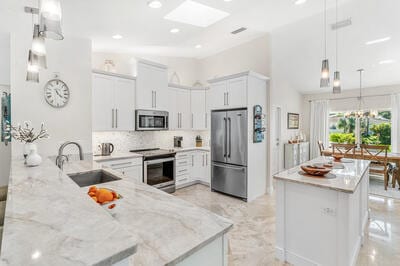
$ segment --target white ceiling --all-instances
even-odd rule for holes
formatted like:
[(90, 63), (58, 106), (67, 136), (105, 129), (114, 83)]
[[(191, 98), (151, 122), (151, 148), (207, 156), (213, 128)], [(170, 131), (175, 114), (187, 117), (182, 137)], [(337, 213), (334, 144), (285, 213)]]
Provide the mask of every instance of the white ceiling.
[[(397, 13), (400, 9), (400, 0), (352, 0), (345, 4), (339, 11), (339, 20), (351, 17), (354, 25), (339, 30), (339, 68), (342, 78), (343, 90), (359, 88), (359, 74), (355, 71), (360, 68), (365, 69), (363, 81), (364, 87), (371, 87), (387, 85), (400, 84), (400, 17)], [(270, 75), (274, 78), (286, 79), (289, 86), (303, 93), (330, 92), (331, 88), (323, 89), (319, 88), (320, 71), (323, 54), (323, 40), (322, 13), (272, 32), (273, 66), (275, 72)], [(335, 69), (335, 32), (329, 29), (328, 40), (328, 56), (330, 60), (331, 74), (331, 85), (333, 73)], [(364, 43), (382, 37), (391, 36), (391, 40), (387, 42), (368, 46)], [(335, 13), (333, 9), (328, 15), (329, 23), (335, 23)], [(379, 65), (380, 61), (390, 59), (396, 60), (393, 64)]]
[[(298, 6), (294, 4), (294, 0), (233, 0), (229, 3), (222, 0), (196, 0), (197, 2), (228, 12), (230, 16), (206, 28), (198, 27), (166, 20), (162, 18), (185, 0), (170, 0), (164, 1), (164, 6), (159, 9), (152, 9), (147, 6), (147, 0), (69, 0), (62, 2), (65, 34), (84, 36), (92, 38), (94, 51), (146, 54), (166, 56), (192, 57), (199, 58), (211, 55), (261, 36), (274, 29), (320, 12), (323, 4), (321, 0), (308, 0), (306, 4)], [(238, 35), (229, 34), (234, 30), (241, 27), (247, 27), (248, 30)], [(117, 33), (125, 37), (120, 40), (115, 40), (110, 37)], [(178, 34), (170, 34), (171, 28), (178, 28), (182, 31)], [(202, 44), (201, 50), (193, 47), (198, 44)], [(351, 0), (340, 0), (342, 2)]]

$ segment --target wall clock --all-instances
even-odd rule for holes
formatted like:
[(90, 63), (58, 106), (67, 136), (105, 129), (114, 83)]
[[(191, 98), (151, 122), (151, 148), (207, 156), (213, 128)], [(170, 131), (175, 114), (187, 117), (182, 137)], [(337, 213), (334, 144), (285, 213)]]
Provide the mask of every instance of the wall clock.
[(64, 107), (68, 103), (70, 96), (70, 92), (68, 87), (65, 82), (57, 78), (56, 78), (47, 82), (44, 88), (44, 96), (47, 103), (51, 106), (55, 108), (60, 108)]

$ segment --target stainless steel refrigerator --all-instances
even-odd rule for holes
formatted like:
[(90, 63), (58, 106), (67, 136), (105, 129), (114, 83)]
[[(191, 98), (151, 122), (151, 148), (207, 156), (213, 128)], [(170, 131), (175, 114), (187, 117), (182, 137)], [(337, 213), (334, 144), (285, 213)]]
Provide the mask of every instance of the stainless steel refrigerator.
[(212, 111), (211, 118), (211, 158), (212, 162), (211, 181), (211, 187), (213, 191), (217, 191), (245, 199), (247, 199), (247, 158), (248, 122), (247, 109), (238, 109), (234, 110)]

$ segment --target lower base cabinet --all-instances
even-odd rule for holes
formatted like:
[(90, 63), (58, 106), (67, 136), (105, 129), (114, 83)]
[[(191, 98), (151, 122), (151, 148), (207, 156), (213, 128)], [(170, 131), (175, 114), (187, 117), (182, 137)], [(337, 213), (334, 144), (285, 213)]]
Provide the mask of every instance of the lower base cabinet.
[(199, 151), (178, 152), (176, 156), (176, 186), (178, 189), (184, 187), (197, 183), (210, 184), (211, 169), (210, 164), (210, 152), (197, 150)]
[(104, 161), (98, 162), (103, 166), (108, 167), (123, 174), (128, 179), (134, 180), (138, 182), (143, 182), (143, 163), (142, 158), (127, 158), (129, 159), (113, 160)]

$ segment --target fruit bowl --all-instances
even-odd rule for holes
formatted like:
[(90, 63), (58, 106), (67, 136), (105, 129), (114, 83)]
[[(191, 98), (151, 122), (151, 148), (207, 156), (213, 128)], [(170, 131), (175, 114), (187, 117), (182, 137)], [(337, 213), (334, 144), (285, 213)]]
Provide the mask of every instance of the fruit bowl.
[(333, 154), (332, 157), (333, 157), (335, 162), (340, 162), (341, 160), (342, 158), (343, 160), (344, 156), (343, 154)]
[(304, 172), (310, 175), (317, 176), (323, 176), (329, 173), (332, 169), (331, 169), (324, 167), (308, 165), (305, 165), (301, 166), (301, 168)]

